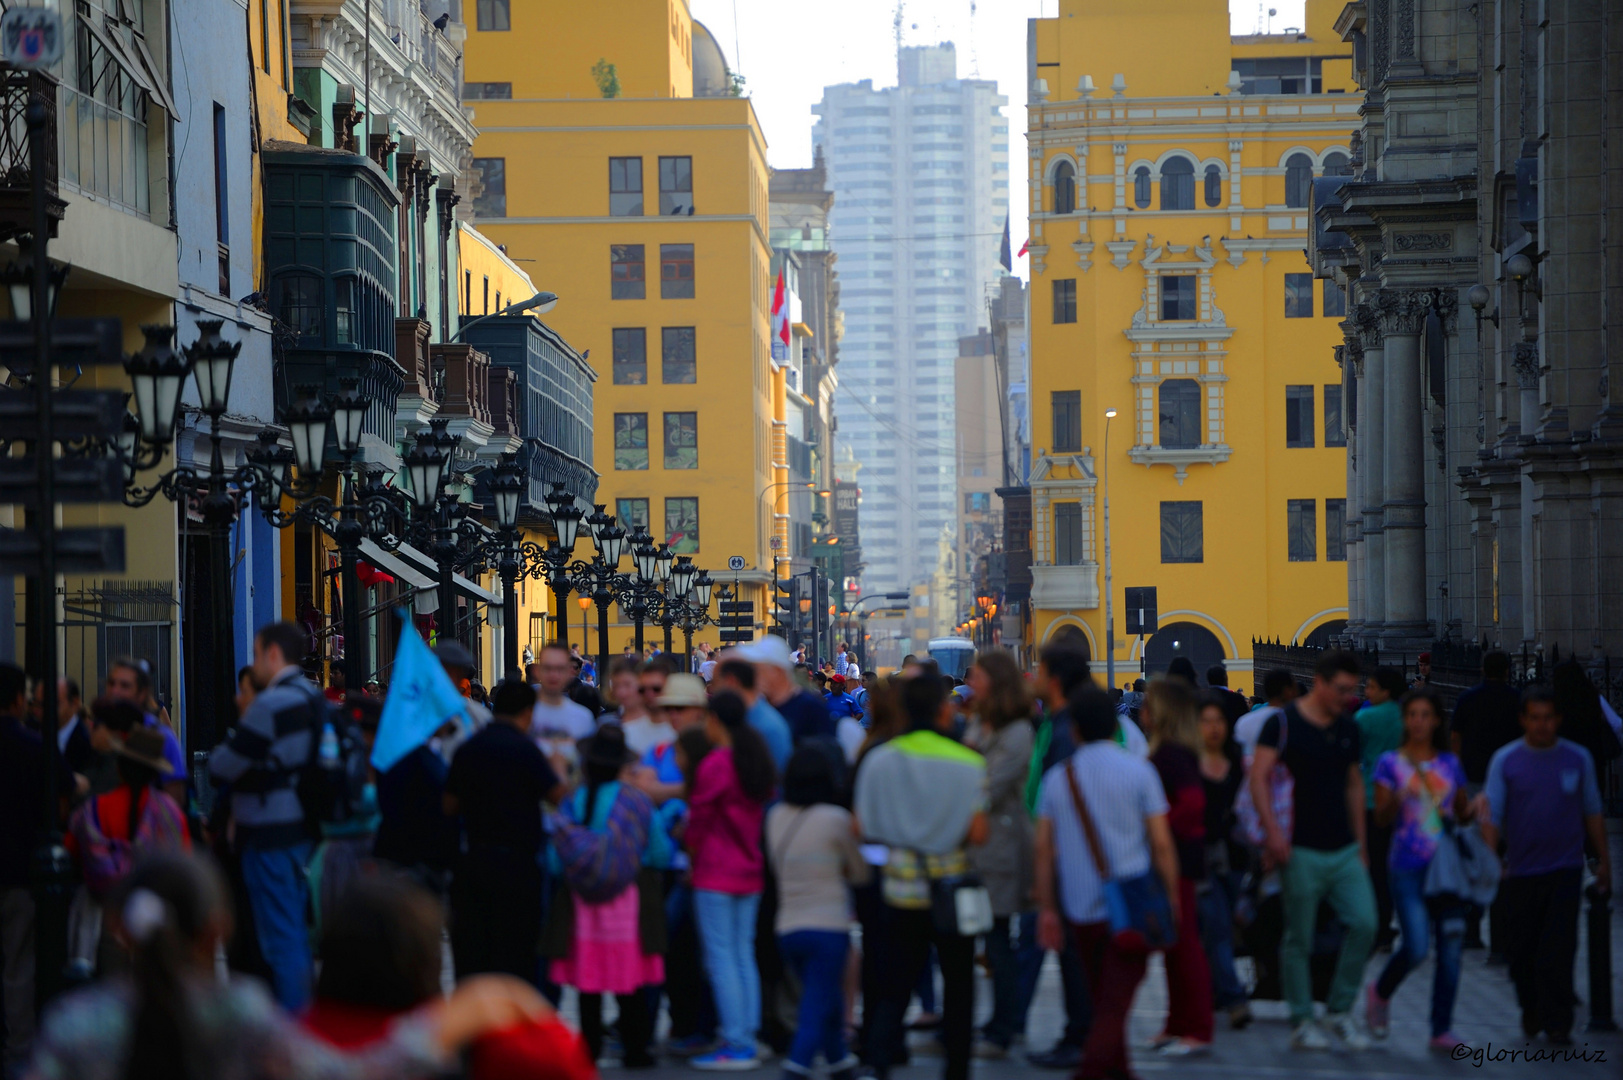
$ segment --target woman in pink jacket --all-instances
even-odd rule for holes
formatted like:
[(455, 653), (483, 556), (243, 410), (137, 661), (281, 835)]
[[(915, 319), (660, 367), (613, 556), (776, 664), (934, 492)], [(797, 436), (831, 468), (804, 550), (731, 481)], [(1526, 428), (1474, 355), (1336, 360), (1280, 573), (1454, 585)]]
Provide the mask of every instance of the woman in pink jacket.
[(722, 692), (711, 697), (705, 730), (715, 748), (701, 761), (694, 778), (686, 840), (691, 857), (695, 915), (721, 1028), (722, 1044), (712, 1052), (691, 1060), (696, 1069), (735, 1070), (759, 1066), (754, 1037), (760, 1023), (760, 987), (754, 945), (757, 912), (763, 885), (762, 825), (765, 807), (776, 786), (775, 766), (764, 741), (747, 722), (747, 706), (737, 694)]

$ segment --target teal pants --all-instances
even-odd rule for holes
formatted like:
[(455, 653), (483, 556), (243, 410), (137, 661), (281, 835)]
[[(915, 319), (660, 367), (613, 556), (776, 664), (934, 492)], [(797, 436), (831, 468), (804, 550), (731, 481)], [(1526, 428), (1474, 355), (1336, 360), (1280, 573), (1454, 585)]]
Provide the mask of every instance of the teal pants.
[(1361, 987), (1364, 968), (1373, 946), (1376, 930), (1376, 906), (1370, 877), (1359, 856), (1358, 846), (1353, 844), (1332, 852), (1295, 847), (1282, 875), (1285, 929), (1280, 951), (1281, 982), (1293, 1025), (1313, 1019), (1314, 1011), (1309, 961), (1315, 934), (1316, 917), (1321, 901), (1327, 900), (1346, 929), (1326, 1005), (1330, 1014), (1350, 1013)]

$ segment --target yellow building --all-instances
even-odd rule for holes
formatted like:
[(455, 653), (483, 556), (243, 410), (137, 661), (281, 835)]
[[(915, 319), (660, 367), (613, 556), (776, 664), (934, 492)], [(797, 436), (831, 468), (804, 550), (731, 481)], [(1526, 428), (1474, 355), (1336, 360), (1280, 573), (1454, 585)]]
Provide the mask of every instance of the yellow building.
[[(749, 100), (725, 95), (725, 68), (712, 38), (690, 18), (683, 0), (625, 0), (581, 6), (553, 1), (495, 6), (502, 14), (471, 25), (466, 46), (466, 76), (480, 134), (473, 155), (483, 186), (474, 199), (475, 223), (560, 302), (547, 321), (583, 353), (595, 369), (594, 454), (601, 479), (596, 500), (629, 529), (640, 526), (729, 585), (728, 557), (743, 557), (739, 582), (764, 627), (776, 513), (787, 514), (786, 485), (774, 483), (774, 461), (783, 466), (784, 373), (769, 349), (768, 175), (764, 137)], [(483, 309), (482, 282), (463, 278), (475, 312)], [(622, 621), (610, 644), (616, 653), (630, 639)]]
[[(1249, 670), (1252, 638), (1305, 639), (1346, 619), (1345, 463), (1341, 374), (1334, 360), (1341, 303), (1335, 291), (1319, 289), (1304, 258), (1312, 178), (1346, 170), (1360, 100), (1351, 94), (1350, 50), (1331, 29), (1342, 0), (1308, 0), (1306, 28), (1265, 36), (1230, 37), (1226, 6), (1198, 0), (1061, 0), (1057, 17), (1036, 20), (1030, 118), (1033, 581), (1031, 602), (1036, 643), (1078, 633), (1101, 660), (1106, 638), (1106, 484), (1113, 577), (1117, 683), (1185, 654), (1200, 668), (1221, 659), (1232, 669)], [(1144, 637), (1127, 635), (1126, 589), (1156, 587), (1160, 632)]]

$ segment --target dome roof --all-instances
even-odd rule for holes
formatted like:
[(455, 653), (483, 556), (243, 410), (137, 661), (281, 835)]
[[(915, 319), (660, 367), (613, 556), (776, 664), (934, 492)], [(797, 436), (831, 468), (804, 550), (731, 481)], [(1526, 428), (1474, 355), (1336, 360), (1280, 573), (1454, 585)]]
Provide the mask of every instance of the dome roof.
[(720, 97), (729, 96), (731, 92), (728, 66), (721, 48), (714, 37), (702, 23), (694, 20), (692, 24), (693, 64), (693, 96), (698, 97)]

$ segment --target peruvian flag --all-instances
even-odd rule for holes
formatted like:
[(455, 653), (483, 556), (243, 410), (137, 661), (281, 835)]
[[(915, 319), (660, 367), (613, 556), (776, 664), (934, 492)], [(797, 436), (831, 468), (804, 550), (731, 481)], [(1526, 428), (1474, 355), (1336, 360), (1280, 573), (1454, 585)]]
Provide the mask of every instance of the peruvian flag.
[(772, 310), (772, 335), (771, 356), (774, 361), (787, 362), (791, 354), (789, 350), (790, 342), (789, 308), (784, 271), (780, 268), (775, 289)]

